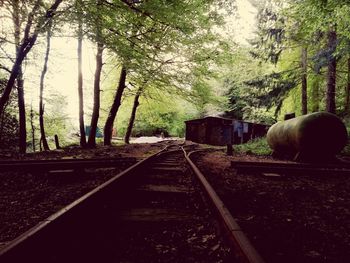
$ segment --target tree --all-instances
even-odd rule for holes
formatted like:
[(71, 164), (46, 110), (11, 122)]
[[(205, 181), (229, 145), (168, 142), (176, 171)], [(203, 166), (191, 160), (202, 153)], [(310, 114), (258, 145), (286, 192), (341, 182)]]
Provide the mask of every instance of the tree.
[(45, 13), (40, 17), (36, 17), (38, 13), (40, 6), (40, 0), (36, 0), (34, 5), (31, 11), (27, 17), (27, 23), (24, 30), (24, 37), (21, 39), (16, 58), (12, 67), (10, 75), (7, 82), (6, 86), (0, 99), (0, 114), (1, 114), (5, 105), (8, 100), (16, 79), (19, 74), (21, 70), (21, 66), (23, 61), (35, 43), (38, 35), (41, 31), (53, 17), (58, 7), (63, 0), (56, 0), (50, 7), (46, 9)]
[[(326, 101), (326, 109), (328, 112), (335, 113), (336, 111), (336, 104), (335, 100), (336, 86), (337, 62), (336, 58), (333, 53), (330, 58), (328, 64), (327, 84)], [(331, 29), (328, 33), (328, 49), (330, 50), (334, 50), (336, 49), (337, 41), (337, 35), (335, 30)]]
[[(337, 72), (337, 63), (343, 63), (339, 68), (344, 69), (344, 61), (342, 57), (349, 54), (347, 48), (350, 35), (347, 31), (350, 21), (343, 18), (350, 12), (350, 4), (345, 1), (316, 1), (312, 0), (296, 1), (292, 0), (286, 1), (273, 0), (264, 7), (266, 11), (261, 12), (259, 26), (260, 32), (258, 40), (252, 53), (255, 57), (260, 57), (275, 63), (278, 72), (285, 72), (291, 75), (300, 74), (292, 88), (293, 92), (287, 92), (276, 109), (282, 109), (285, 100), (292, 96), (301, 102), (300, 106), (293, 104), (294, 109), (289, 110), (306, 114), (308, 110), (308, 104), (312, 105), (312, 110), (323, 109), (335, 113), (341, 113), (341, 107), (336, 103), (347, 101), (340, 97), (347, 92), (340, 89), (345, 70)], [(323, 92), (321, 84), (325, 80), (328, 88)], [(299, 56), (298, 61), (300, 65), (296, 66), (295, 53)], [(275, 98), (281, 98), (280, 94), (275, 90)], [(294, 87), (299, 87), (300, 82), (300, 91), (295, 91)], [(326, 69), (327, 77), (322, 75)], [(311, 92), (308, 96), (308, 88)], [(293, 70), (295, 74), (290, 74)]]
[(108, 115), (104, 128), (104, 145), (110, 145), (111, 143), (112, 132), (113, 126), (114, 121), (121, 103), (122, 96), (126, 86), (127, 69), (123, 66), (121, 69), (118, 87), (117, 87), (113, 102)]
[(303, 115), (307, 114), (308, 110), (307, 104), (308, 106), (307, 91), (307, 49), (306, 47), (302, 47), (301, 54), (302, 52), (301, 59), (301, 67), (302, 71), (301, 86), (301, 91), (302, 103), (301, 101), (302, 107), (302, 113)]
[(36, 147), (35, 132), (36, 128), (35, 130), (34, 119), (34, 112), (32, 104), (31, 103), (30, 114), (30, 121), (31, 127), (32, 143), (32, 148), (34, 153), (36, 151)]
[[(319, 75), (320, 69), (327, 67), (327, 76), (326, 80), (327, 84), (325, 94), (325, 109), (328, 111), (333, 113), (340, 112), (337, 106), (336, 93), (340, 92), (337, 88), (337, 62), (340, 61), (342, 56), (349, 54), (346, 47), (349, 40), (348, 28), (350, 20), (346, 19), (345, 13), (349, 13), (349, 3), (345, 1), (320, 1), (306, 0), (304, 1), (289, 1), (288, 7), (289, 11), (286, 14), (296, 20), (299, 20), (300, 27), (302, 28), (301, 32), (304, 36), (304, 37), (314, 41), (312, 44), (318, 49), (312, 59), (314, 63), (315, 74)], [(318, 87), (318, 82), (318, 78), (314, 78), (317, 83), (312, 87)], [(338, 34), (341, 36), (338, 38)]]
[(102, 60), (103, 51), (104, 47), (102, 42), (97, 42), (96, 66), (94, 80), (94, 98), (93, 109), (90, 127), (90, 132), (88, 142), (88, 146), (91, 147), (95, 147), (96, 145), (96, 134), (98, 121), (99, 117), (100, 103), (100, 82), (103, 63)]
[[(161, 1), (156, 1), (152, 3), (145, 1), (134, 2), (122, 1), (122, 5), (116, 2), (110, 3), (111, 10), (125, 10), (125, 13), (106, 13), (105, 21), (108, 21), (107, 34), (104, 35), (104, 40), (107, 48), (114, 52), (118, 57), (118, 62), (122, 64), (122, 69), (120, 75), (119, 84), (114, 97), (115, 99), (112, 105), (107, 118), (104, 129), (104, 144), (110, 146), (113, 124), (121, 103), (121, 99), (125, 88), (126, 74), (131, 79), (140, 79), (134, 83), (142, 83), (142, 79), (147, 79), (150, 73), (160, 65), (164, 65), (162, 74), (158, 73), (150, 78), (158, 79), (158, 85), (163, 86), (166, 82), (169, 90), (176, 81), (178, 87), (186, 82), (186, 78), (180, 79), (189, 73), (184, 73), (190, 68), (190, 64), (194, 65), (201, 63), (204, 70), (204, 61), (213, 59), (209, 57), (212, 51), (205, 53), (206, 59), (203, 59), (204, 55), (203, 48), (199, 48), (200, 45), (205, 45), (210, 42), (214, 43), (214, 39), (209, 30), (213, 24), (217, 23), (219, 19), (216, 13), (210, 10), (212, 1), (203, 2), (199, 1), (188, 2), (182, 1), (174, 2), (171, 6)], [(186, 49), (186, 61), (178, 59)], [(198, 55), (202, 52), (201, 57)]]
[(133, 103), (132, 110), (129, 122), (126, 133), (124, 138), (124, 142), (127, 144), (129, 144), (131, 134), (135, 119), (136, 115), (136, 112), (139, 105), (139, 99), (142, 93), (142, 88), (138, 89), (135, 95), (134, 101)]
[(347, 82), (345, 91), (345, 95), (344, 108), (345, 114), (349, 114), (350, 106), (350, 55), (349, 53), (347, 60)]
[(40, 141), (42, 142), (44, 151), (48, 151), (50, 149), (49, 148), (46, 137), (44, 123), (44, 106), (43, 102), (44, 82), (45, 76), (47, 71), (47, 67), (50, 51), (51, 42), (52, 26), (52, 21), (50, 21), (48, 26), (47, 33), (47, 38), (46, 36), (47, 44), (46, 51), (45, 55), (44, 64), (40, 80), (40, 88), (39, 109), (39, 115), (40, 131), (41, 137)]
[[(19, 149), (20, 153), (26, 153), (26, 115), (25, 110), (24, 87), (24, 83), (23, 76), (22, 67), (23, 66), (19, 65), (18, 70), (18, 74), (16, 78), (17, 90), (18, 97), (19, 119)], [(12, 16), (14, 27), (14, 33), (15, 47), (16, 57), (20, 56), (20, 40), (21, 26), (22, 22), (20, 16), (20, 8), (18, 0), (12, 0)]]
[(95, 22), (96, 24), (96, 37), (97, 45), (96, 62), (96, 66), (94, 80), (94, 98), (93, 109), (90, 127), (90, 132), (88, 142), (89, 147), (96, 147), (96, 134), (98, 121), (99, 117), (100, 103), (100, 83), (101, 75), (103, 64), (103, 57), (102, 59), (104, 47), (102, 36), (102, 27), (101, 22), (102, 24), (101, 17), (102, 17), (99, 13), (101, 12), (102, 0), (97, 0), (96, 5), (96, 12), (97, 14)]
[(77, 17), (78, 29), (77, 33), (78, 41), (77, 55), (78, 57), (78, 87), (79, 109), (79, 118), (80, 140), (80, 146), (85, 148), (86, 144), (86, 136), (85, 132), (84, 115), (84, 107), (83, 86), (82, 61), (82, 55), (83, 33), (83, 19), (82, 0), (76, 0)]
[[(8, 80), (1, 97), (0, 98), (0, 114), (1, 116), (7, 101), (8, 101), (13, 87), (17, 79), (18, 98), (20, 117), (20, 152), (23, 153), (26, 151), (26, 138), (25, 115), (24, 90), (23, 91), (22, 63), (35, 43), (39, 34), (47, 25), (53, 17), (62, 0), (55, 0), (51, 6), (45, 8), (40, 0), (35, 1), (25, 20), (23, 17), (22, 21), (26, 20), (26, 24), (24, 28), (24, 35), (22, 39), (20, 39), (20, 26), (21, 22), (19, 19), (17, 11), (19, 10), (19, 0), (8, 1), (6, 8), (10, 6), (13, 8), (13, 19), (15, 27), (15, 35), (16, 55)], [(44, 11), (43, 13), (39, 11)]]

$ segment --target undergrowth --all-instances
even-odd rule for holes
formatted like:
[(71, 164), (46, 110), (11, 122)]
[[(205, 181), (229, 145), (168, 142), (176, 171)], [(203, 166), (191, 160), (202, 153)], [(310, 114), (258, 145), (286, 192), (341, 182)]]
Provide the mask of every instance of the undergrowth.
[(266, 140), (266, 137), (261, 137), (263, 138), (258, 138), (251, 140), (246, 143), (238, 145), (234, 145), (234, 151), (242, 153), (252, 154), (261, 155), (271, 155), (272, 153), (272, 151), (268, 144)]
[(350, 156), (350, 146), (349, 139), (347, 144), (342, 151), (341, 154), (342, 155)]

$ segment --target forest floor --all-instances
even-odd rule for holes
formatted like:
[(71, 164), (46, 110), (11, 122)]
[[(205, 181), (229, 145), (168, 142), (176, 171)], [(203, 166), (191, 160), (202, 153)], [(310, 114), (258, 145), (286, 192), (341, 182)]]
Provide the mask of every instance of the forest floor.
[[(83, 174), (58, 174), (58, 175), (42, 172), (43, 173), (11, 172), (0, 172), (0, 248), (7, 243), (49, 216), (72, 202), (106, 181), (128, 167), (121, 166), (117, 168), (101, 169), (89, 169)], [(167, 141), (162, 141), (158, 143), (146, 143), (125, 145), (114, 147), (104, 146), (100, 146), (94, 149), (82, 149), (79, 147), (68, 147), (63, 149), (46, 152), (29, 153), (24, 155), (5, 153), (0, 153), (0, 160), (33, 160), (56, 159), (74, 159), (107, 158), (134, 157), (138, 159), (144, 158), (163, 149), (167, 145)]]
[(350, 177), (343, 175), (305, 175), (297, 174), (272, 177), (267, 177), (260, 174), (238, 174), (231, 166), (231, 160), (248, 161), (279, 161), (268, 157), (238, 154), (232, 157), (227, 156), (223, 150), (207, 153), (201, 153), (194, 157), (196, 163), (216, 190), (233, 215), (237, 222), (266, 261), (272, 263), (287, 263), (304, 262), (308, 263), (321, 262), (332, 262), (343, 263), (350, 261)]
[[(232, 157), (226, 156), (223, 149), (214, 149), (213, 151), (196, 154), (193, 158), (199, 167), (217, 191), (234, 216), (238, 223), (251, 241), (267, 262), (305, 262), (309, 263), (318, 262), (349, 262), (350, 256), (350, 178), (338, 175), (321, 176), (293, 175), (274, 177), (266, 177), (255, 174), (237, 174), (235, 170), (231, 168), (231, 160), (266, 161), (275, 161), (270, 157), (260, 157), (252, 155), (236, 154)], [(118, 169), (94, 170), (72, 179), (51, 177), (45, 174), (11, 173), (0, 173), (0, 247), (61, 208), (110, 178), (125, 167)], [(167, 140), (158, 143), (146, 144), (133, 144), (115, 147), (99, 147), (85, 150), (75, 147), (67, 148), (63, 150), (19, 156), (0, 155), (0, 159), (40, 159), (130, 157), (143, 158), (162, 149), (167, 145)]]

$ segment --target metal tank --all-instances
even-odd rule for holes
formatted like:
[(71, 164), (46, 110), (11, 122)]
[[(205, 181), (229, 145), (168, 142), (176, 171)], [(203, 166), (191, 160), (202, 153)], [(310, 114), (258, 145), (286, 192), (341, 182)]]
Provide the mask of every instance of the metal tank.
[(267, 134), (267, 141), (269, 145), (273, 150), (276, 155), (283, 156), (293, 156), (296, 161), (314, 161), (334, 158), (336, 154), (340, 152), (343, 149), (347, 142), (348, 137), (346, 128), (343, 122), (336, 115), (326, 112), (316, 112), (277, 123), (270, 127)]

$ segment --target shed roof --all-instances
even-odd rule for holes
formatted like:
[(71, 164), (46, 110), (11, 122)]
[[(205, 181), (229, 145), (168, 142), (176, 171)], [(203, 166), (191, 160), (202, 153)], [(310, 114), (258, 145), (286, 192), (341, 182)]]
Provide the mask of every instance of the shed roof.
[(221, 120), (234, 121), (234, 119), (226, 118), (215, 116), (206, 116), (208, 117), (201, 118), (190, 120), (185, 121), (185, 123), (195, 122), (199, 122), (209, 119), (217, 119)]
[(203, 118), (194, 119), (185, 121), (185, 123), (200, 123), (206, 120), (214, 119), (218, 120), (233, 121), (238, 121), (242, 122), (247, 123), (258, 125), (267, 126), (265, 127), (269, 127), (272, 125), (261, 123), (257, 123), (250, 121), (240, 120), (227, 118), (215, 116), (207, 116)]

